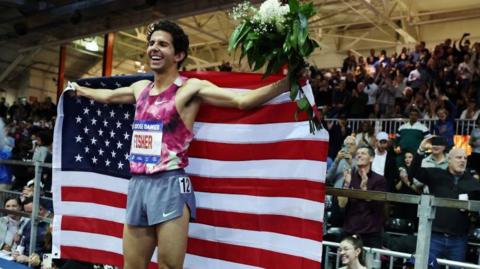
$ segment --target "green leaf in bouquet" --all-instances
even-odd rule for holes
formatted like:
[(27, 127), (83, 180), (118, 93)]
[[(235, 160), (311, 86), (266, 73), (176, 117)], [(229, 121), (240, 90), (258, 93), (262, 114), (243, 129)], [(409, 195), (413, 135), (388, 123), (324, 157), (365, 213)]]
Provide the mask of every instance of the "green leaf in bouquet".
[(291, 82), (290, 89), (290, 98), (291, 100), (295, 100), (296, 96), (297, 98), (299, 87), (298, 83), (294, 79), (290, 79), (290, 84)]
[(247, 52), (251, 49), (253, 48), (254, 42), (252, 40), (248, 40), (244, 46), (243, 49), (243, 51)]
[(300, 7), (298, 0), (290, 0), (288, 1), (289, 7), (290, 12), (297, 13)]
[(246, 37), (246, 40), (253, 41), (255, 41), (259, 39), (260, 37), (260, 36), (257, 32), (253, 31), (252, 31), (248, 33)]
[(310, 2), (310, 3), (302, 5), (299, 8), (301, 13), (308, 18), (312, 17), (316, 12), (314, 6), (312, 2)]
[(247, 58), (250, 69), (252, 69), (256, 59), (256, 55), (250, 51), (251, 52), (247, 53)]
[(307, 19), (303, 14), (299, 13), (298, 18), (299, 16), (299, 23), (300, 27), (298, 35), (298, 46), (301, 50), (304, 45), (308, 35), (308, 23)]
[(298, 108), (302, 111), (307, 111), (310, 106), (308, 101), (306, 97), (304, 95), (302, 98), (296, 101), (297, 105)]
[(296, 49), (298, 48), (298, 44), (297, 42), (300, 29), (300, 22), (297, 20), (295, 20), (293, 24), (293, 27), (292, 32), (289, 39), (290, 44), (291, 48)]
[(306, 57), (312, 53), (313, 49), (313, 47), (310, 41), (311, 40), (307, 40), (300, 48), (300, 52), (302, 56)]
[(283, 65), (287, 63), (286, 59), (280, 51), (279, 53), (277, 49), (275, 52), (276, 55), (269, 61), (267, 66), (266, 71), (264, 74), (264, 78), (272, 74), (278, 73), (278, 72)]
[(254, 67), (253, 66), (253, 71), (257, 71), (259, 69), (263, 67), (267, 59), (268, 58), (261, 54), (258, 54), (255, 60)]
[(289, 52), (291, 47), (290, 44), (289, 40), (290, 36), (289, 34), (288, 34), (284, 42), (283, 43), (283, 50), (286, 54), (287, 53)]
[(250, 30), (251, 27), (250, 27), (246, 21), (238, 26), (237, 27), (232, 34), (229, 41), (229, 51), (236, 49), (241, 41)]

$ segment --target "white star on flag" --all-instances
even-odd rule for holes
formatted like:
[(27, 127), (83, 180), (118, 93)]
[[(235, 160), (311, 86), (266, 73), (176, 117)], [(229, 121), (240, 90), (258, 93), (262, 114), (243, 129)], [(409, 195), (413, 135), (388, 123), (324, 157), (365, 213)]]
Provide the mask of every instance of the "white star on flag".
[(81, 162), (83, 157), (80, 155), (78, 153), (75, 157), (75, 161), (77, 162)]
[(77, 143), (83, 142), (82, 141), (83, 138), (79, 135), (77, 135), (75, 138)]

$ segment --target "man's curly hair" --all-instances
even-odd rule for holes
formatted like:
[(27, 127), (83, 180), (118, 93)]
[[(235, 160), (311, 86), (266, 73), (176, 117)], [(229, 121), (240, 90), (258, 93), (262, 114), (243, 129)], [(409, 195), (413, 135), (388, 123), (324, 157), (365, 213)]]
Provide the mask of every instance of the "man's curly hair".
[(147, 29), (147, 42), (150, 41), (151, 37), (154, 32), (159, 30), (167, 32), (172, 36), (174, 49), (176, 54), (183, 52), (185, 53), (185, 57), (177, 65), (178, 69), (188, 56), (189, 42), (188, 35), (184, 32), (182, 28), (175, 23), (167, 20), (160, 20), (162, 21), (155, 22), (149, 25)]

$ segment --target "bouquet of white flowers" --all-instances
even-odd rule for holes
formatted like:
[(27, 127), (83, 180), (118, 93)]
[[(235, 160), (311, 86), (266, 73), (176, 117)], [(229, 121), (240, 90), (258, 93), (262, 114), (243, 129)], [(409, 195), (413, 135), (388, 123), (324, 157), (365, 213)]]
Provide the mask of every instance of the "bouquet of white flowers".
[[(296, 0), (289, 0), (287, 4), (283, 4), (277, 0), (267, 0), (257, 9), (248, 2), (242, 3), (234, 7), (231, 14), (232, 18), (240, 22), (230, 37), (229, 47), (230, 51), (240, 48), (241, 52), (240, 61), (246, 56), (250, 67), (255, 71), (266, 65), (265, 77), (277, 73), (283, 66), (288, 65), (288, 75), (290, 83), (290, 96), (292, 100), (296, 99), (300, 88), (297, 76), (307, 66), (305, 60), (313, 51), (318, 46), (317, 42), (310, 38), (308, 32), (308, 19), (314, 15), (315, 11), (312, 3), (301, 4)], [(308, 112), (311, 125), (311, 131), (322, 128), (320, 124), (314, 117), (313, 109), (310, 105), (304, 93), (297, 103), (299, 110)]]

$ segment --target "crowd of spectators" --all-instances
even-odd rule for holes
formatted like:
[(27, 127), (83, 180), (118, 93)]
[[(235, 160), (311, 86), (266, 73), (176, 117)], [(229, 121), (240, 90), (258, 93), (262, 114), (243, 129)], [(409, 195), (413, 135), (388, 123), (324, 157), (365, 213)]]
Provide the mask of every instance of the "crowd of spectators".
[(390, 55), (383, 49), (378, 53), (372, 48), (368, 56), (358, 56), (349, 51), (340, 69), (323, 69), (311, 68), (311, 82), (317, 105), (323, 108), (324, 115), (328, 118), (397, 118), (406, 117), (410, 108), (415, 106), (420, 112), (420, 118), (429, 119), (441, 119), (441, 113), (453, 118), (470, 119), (475, 119), (480, 113), (478, 106), (480, 102), (480, 43), (471, 44), (467, 38), (469, 34), (464, 34), (458, 42), (447, 39), (430, 50), (426, 46), (425, 42), (419, 42), (412, 51), (405, 47), (399, 52), (395, 52)]
[[(383, 50), (378, 54), (372, 49), (367, 57), (361, 56), (357, 57), (349, 51), (341, 68), (325, 70), (311, 68), (312, 86), (317, 103), (322, 109), (326, 119), (336, 119), (325, 124), (330, 136), (326, 184), (334, 187), (373, 191), (383, 191), (407, 194), (431, 194), (437, 197), (460, 199), (480, 199), (479, 169), (480, 165), (479, 105), (480, 101), (480, 43), (471, 44), (465, 33), (458, 42), (448, 39), (429, 50), (422, 41), (411, 51), (404, 47), (399, 53), (388, 54)], [(335, 234), (338, 226), (343, 228), (343, 235), (359, 234), (367, 246), (388, 248), (393, 250), (414, 253), (418, 223), (417, 206), (398, 203), (385, 204), (380, 202), (328, 197), (326, 201), (327, 208), (327, 226), (332, 228), (332, 234), (326, 233), (325, 238), (339, 239)], [(453, 209), (438, 209), (433, 227), (431, 256), (460, 261), (466, 261), (468, 233), (480, 225), (477, 213)], [(466, 150), (454, 148), (455, 119), (475, 120), (475, 126), (466, 134), (471, 134), (469, 142), (473, 153), (467, 158)], [(409, 119), (393, 133), (387, 134), (371, 121), (364, 121), (358, 130), (352, 130), (346, 119), (363, 119), (405, 118)], [(435, 121), (430, 128), (420, 122), (423, 118)], [(441, 245), (447, 239), (456, 244)], [(391, 236), (399, 233), (405, 236)], [(471, 240), (479, 240), (470, 235)]]

